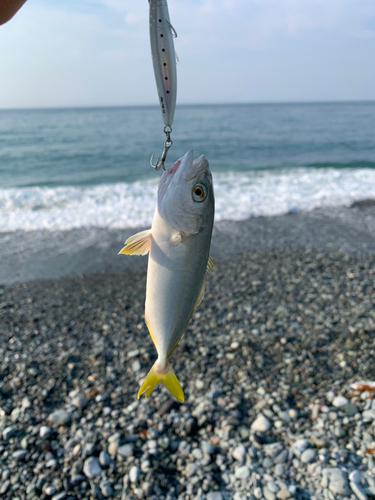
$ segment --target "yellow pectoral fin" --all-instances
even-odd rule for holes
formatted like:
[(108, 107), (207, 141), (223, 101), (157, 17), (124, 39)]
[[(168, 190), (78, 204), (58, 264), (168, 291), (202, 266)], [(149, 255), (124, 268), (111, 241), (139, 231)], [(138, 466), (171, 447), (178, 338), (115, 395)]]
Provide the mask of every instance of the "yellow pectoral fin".
[(151, 230), (152, 229), (140, 232), (132, 236), (125, 242), (125, 246), (123, 248), (118, 254), (133, 255), (145, 255), (149, 252), (151, 244), (151, 240), (152, 236), (151, 234)]
[(209, 273), (213, 270), (214, 264), (213, 260), (211, 256), (209, 256), (207, 264), (206, 272), (207, 274)]
[(153, 366), (148, 374), (145, 379), (138, 393), (138, 399), (144, 393), (146, 399), (152, 392), (155, 387), (161, 382), (177, 400), (182, 403), (184, 400), (184, 394), (179, 382), (172, 368), (168, 363), (167, 370), (162, 372), (158, 372), (156, 368), (156, 362)]

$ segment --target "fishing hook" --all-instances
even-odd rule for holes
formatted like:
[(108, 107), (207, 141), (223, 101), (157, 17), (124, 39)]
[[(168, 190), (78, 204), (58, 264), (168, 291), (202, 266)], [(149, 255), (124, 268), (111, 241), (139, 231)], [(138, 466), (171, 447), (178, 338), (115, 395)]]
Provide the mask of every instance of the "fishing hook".
[(177, 38), (178, 37), (177, 33), (175, 29), (167, 19), (166, 21), (171, 30), (173, 38)]
[(170, 136), (172, 129), (173, 128), (165, 126), (167, 127), (164, 127), (164, 132), (166, 135), (166, 140), (164, 144), (164, 149), (162, 154), (158, 159), (155, 165), (154, 166), (153, 161), (155, 153), (153, 153), (151, 158), (150, 160), (150, 164), (155, 170), (159, 170), (162, 166), (163, 170), (165, 170), (165, 163), (169, 149), (172, 147), (173, 143)]

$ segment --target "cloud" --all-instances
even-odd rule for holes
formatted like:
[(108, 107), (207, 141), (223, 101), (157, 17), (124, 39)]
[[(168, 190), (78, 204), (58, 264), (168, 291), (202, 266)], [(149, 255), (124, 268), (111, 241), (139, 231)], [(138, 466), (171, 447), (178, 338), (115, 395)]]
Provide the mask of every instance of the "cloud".
[[(168, 0), (171, 20), (179, 35), (175, 43), (180, 62), (178, 69), (180, 102), (196, 102), (260, 100), (333, 98), (337, 96), (357, 98), (375, 97), (374, 75), (375, 2), (370, 0), (212, 0)], [(0, 52), (1, 79), (0, 84), (0, 107), (24, 106), (157, 103), (152, 70), (148, 34), (148, 5), (146, 0), (34, 0), (27, 3), (11, 22), (0, 28), (0, 45), (8, 49)], [(355, 66), (356, 77), (346, 73)], [(325, 79), (316, 79), (323, 74)]]

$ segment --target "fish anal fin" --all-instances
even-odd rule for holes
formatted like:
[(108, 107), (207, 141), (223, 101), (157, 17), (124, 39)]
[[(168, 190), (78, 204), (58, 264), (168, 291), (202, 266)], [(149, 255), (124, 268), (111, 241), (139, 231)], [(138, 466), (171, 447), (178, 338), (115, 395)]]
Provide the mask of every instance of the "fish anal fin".
[(207, 274), (209, 273), (213, 270), (214, 264), (213, 260), (211, 256), (209, 256), (207, 264), (206, 272)]
[(146, 399), (150, 395), (156, 386), (161, 382), (177, 400), (182, 403), (184, 400), (184, 394), (179, 382), (172, 368), (168, 362), (167, 369), (160, 372), (157, 369), (157, 365), (158, 361), (157, 360), (148, 374), (139, 390), (138, 395), (139, 399), (143, 393)]
[(198, 307), (202, 300), (203, 300), (205, 291), (205, 280), (204, 278), (200, 289), (194, 308), (194, 310)]
[(151, 244), (152, 235), (151, 233), (151, 229), (144, 231), (140, 232), (132, 236), (126, 240), (125, 245), (119, 253), (123, 255), (145, 255), (149, 252)]

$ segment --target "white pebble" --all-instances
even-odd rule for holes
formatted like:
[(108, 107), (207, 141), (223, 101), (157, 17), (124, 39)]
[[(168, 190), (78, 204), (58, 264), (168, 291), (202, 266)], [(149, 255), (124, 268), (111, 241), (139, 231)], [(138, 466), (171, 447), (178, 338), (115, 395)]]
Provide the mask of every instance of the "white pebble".
[(270, 430), (271, 426), (271, 424), (269, 420), (261, 413), (260, 413), (255, 421), (252, 423), (251, 428), (252, 430), (262, 432), (266, 432)]

